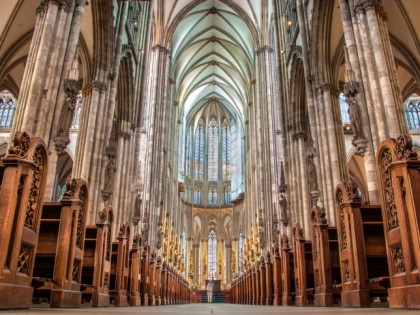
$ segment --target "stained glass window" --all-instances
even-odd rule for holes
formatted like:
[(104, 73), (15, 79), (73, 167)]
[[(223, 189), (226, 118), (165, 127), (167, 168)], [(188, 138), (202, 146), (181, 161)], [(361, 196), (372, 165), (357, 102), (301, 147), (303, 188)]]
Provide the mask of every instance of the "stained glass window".
[(197, 204), (201, 204), (202, 200), (201, 196), (201, 192), (198, 188), (197, 186), (194, 190), (194, 203)]
[(224, 119), (222, 127), (223, 155), (223, 180), (230, 180), (231, 178), (231, 170), (230, 157), (231, 143), (229, 127), (227, 119)]
[(216, 117), (212, 117), (209, 123), (208, 128), (208, 181), (218, 181), (218, 143), (219, 145), (218, 136), (219, 126), (217, 122)]
[(78, 95), (76, 105), (74, 112), (71, 128), (74, 129), (79, 129), (80, 119), (81, 109), (83, 105), (83, 98), (81, 90), (80, 93)]
[(231, 191), (230, 186), (225, 186), (224, 189), (224, 205), (226, 205), (230, 203), (231, 199)]
[(215, 230), (211, 230), (208, 237), (208, 273), (209, 279), (214, 279), (216, 278), (216, 274), (217, 254), (217, 238)]
[(208, 190), (208, 205), (217, 205), (218, 201), (217, 194), (217, 187), (210, 187)]
[(16, 108), (17, 100), (9, 91), (5, 90), (1, 92), (0, 93), (0, 128), (11, 128), (14, 115)]
[(339, 96), (339, 102), (341, 115), (343, 124), (350, 124), (350, 118), (348, 112), (348, 105), (346, 101), (346, 98), (343, 93), (340, 93)]
[(405, 116), (408, 128), (410, 132), (413, 131), (420, 131), (420, 98), (418, 95), (414, 94), (405, 102)]
[(195, 135), (195, 157), (194, 161), (195, 177), (198, 179), (203, 180), (204, 160), (204, 123), (202, 119), (200, 119)]

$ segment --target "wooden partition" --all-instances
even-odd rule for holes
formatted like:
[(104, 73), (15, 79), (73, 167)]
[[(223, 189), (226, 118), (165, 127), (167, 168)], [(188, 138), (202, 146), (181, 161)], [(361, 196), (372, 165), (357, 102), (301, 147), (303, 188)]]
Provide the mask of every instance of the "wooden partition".
[(312, 256), (312, 243), (304, 239), (303, 231), (298, 223), (293, 226), (294, 246), (294, 265), (295, 287), (295, 306), (305, 306), (308, 304), (308, 300), (313, 300), (314, 284), (313, 261)]
[(378, 147), (376, 159), (378, 182), (381, 200), (387, 254), (391, 286), (389, 290), (389, 305), (393, 308), (411, 308), (416, 309), (420, 308), (420, 279), (419, 275), (420, 255), (420, 162), (412, 144), (411, 138), (406, 134), (395, 139), (389, 139), (382, 142)]
[(381, 266), (386, 266), (385, 242), (382, 225), (382, 220), (380, 208), (372, 206), (361, 207), (361, 200), (357, 194), (355, 185), (351, 182), (347, 183), (340, 183), (336, 189), (336, 215), (338, 222), (337, 226), (339, 239), (340, 259), (342, 278), (342, 287), (341, 302), (343, 307), (366, 307), (371, 305), (371, 297), (386, 296), (389, 279), (389, 274), (386, 267), (382, 268)]
[(43, 203), (43, 198), (48, 166), (47, 167), (48, 151), (43, 141), (38, 138), (31, 139), (26, 132), (17, 132), (12, 146), (7, 157), (3, 158), (0, 164), (0, 265), (0, 309), (9, 308), (30, 308), (32, 301), (33, 287), (31, 286), (35, 256), (37, 250), (40, 221)]
[(294, 284), (293, 287), (292, 286), (293, 263), (293, 259), (291, 259), (291, 249), (289, 244), (289, 240), (287, 235), (283, 234), (281, 237), (281, 261), (282, 283), (282, 305), (286, 306), (293, 305), (292, 292), (294, 288)]
[(129, 270), (129, 259), (130, 247), (129, 243), (130, 235), (130, 229), (128, 223), (123, 223), (120, 227), (119, 233), (117, 237), (117, 242), (112, 242), (111, 271), (110, 294), (115, 306), (128, 306), (129, 304), (128, 288)]
[(130, 253), (130, 295), (129, 302), (130, 306), (137, 306), (141, 305), (140, 292), (140, 285), (141, 285), (140, 281), (141, 277), (140, 270), (140, 264), (141, 260), (140, 256), (141, 248), (141, 236), (142, 235), (138, 234), (133, 237), (133, 241), (132, 246)]
[(86, 226), (84, 252), (82, 274), (82, 282), (83, 286), (82, 299), (85, 301), (90, 302), (92, 306), (98, 307), (109, 306), (109, 284), (111, 264), (111, 252), (112, 228), (113, 216), (111, 207), (107, 205), (99, 214), (99, 219), (95, 226), (92, 225)]
[(57, 308), (80, 307), (82, 294), (81, 293), (81, 273), (83, 262), (83, 257), (85, 234), (85, 222), (87, 214), (88, 202), (88, 194), (87, 185), (85, 181), (81, 179), (69, 178), (66, 183), (67, 190), (65, 191), (64, 196), (60, 203), (49, 202), (44, 204), (40, 225), (40, 230), (39, 239), (35, 262), (33, 284), (36, 288), (34, 292), (34, 297), (43, 298), (49, 298), (50, 306)]
[(328, 227), (325, 210), (319, 207), (315, 207), (311, 209), (312, 232), (312, 244), (315, 292), (314, 299), (314, 306), (333, 306), (335, 297), (341, 297), (341, 276), (338, 245), (337, 229), (333, 227)]

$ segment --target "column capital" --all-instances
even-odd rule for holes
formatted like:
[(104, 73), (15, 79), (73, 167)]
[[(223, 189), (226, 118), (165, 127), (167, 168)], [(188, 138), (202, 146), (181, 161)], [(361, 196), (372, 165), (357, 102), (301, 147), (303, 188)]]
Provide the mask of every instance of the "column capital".
[(319, 86), (318, 86), (317, 90), (319, 94), (321, 94), (327, 91), (329, 91), (330, 92), (332, 96), (338, 96), (340, 92), (338, 88), (334, 85), (330, 83), (325, 83)]
[(354, 97), (359, 91), (360, 83), (356, 81), (349, 81), (344, 84), (344, 94), (347, 98), (352, 97)]
[(305, 140), (307, 136), (307, 133), (303, 131), (300, 131), (292, 135), (292, 139), (295, 140), (301, 139)]
[(152, 47), (153, 52), (154, 51), (158, 50), (166, 55), (168, 55), (170, 51), (170, 50), (162, 45), (158, 44)]
[(91, 86), (93, 90), (94, 89), (100, 91), (100, 92), (108, 90), (107, 89), (107, 84), (104, 82), (102, 82), (98, 80), (95, 80), (91, 82)]
[(266, 52), (271, 53), (273, 53), (273, 48), (267, 45), (265, 45), (255, 51), (255, 54), (258, 55), (259, 55)]

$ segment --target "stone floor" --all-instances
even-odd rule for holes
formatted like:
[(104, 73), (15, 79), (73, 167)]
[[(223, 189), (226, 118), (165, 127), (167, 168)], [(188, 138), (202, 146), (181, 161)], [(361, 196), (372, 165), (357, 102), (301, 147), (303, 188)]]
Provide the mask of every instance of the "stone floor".
[(112, 315), (121, 314), (152, 314), (185, 315), (218, 314), (222, 315), (271, 314), (281, 315), (296, 314), (317, 314), (321, 315), (328, 314), (339, 314), (354, 315), (358, 314), (379, 315), (394, 315), (405, 314), (409, 315), (420, 314), (420, 310), (398, 310), (386, 308), (354, 309), (346, 309), (337, 307), (333, 308), (295, 307), (285, 307), (238, 305), (224, 304), (190, 304), (188, 305), (179, 305), (171, 306), (151, 307), (101, 308), (62, 309), (52, 309), (39, 307), (27, 310), (0, 311), (0, 315), (5, 314), (83, 314), (108, 314)]

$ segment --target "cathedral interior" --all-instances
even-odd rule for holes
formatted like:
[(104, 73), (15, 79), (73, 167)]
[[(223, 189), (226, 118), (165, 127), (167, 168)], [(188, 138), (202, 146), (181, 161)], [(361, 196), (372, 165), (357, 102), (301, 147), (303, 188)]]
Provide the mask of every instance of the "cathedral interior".
[(240, 304), (289, 306), (382, 307), (420, 310), (420, 160), (417, 155), (420, 150), (420, 8), (419, 0), (11, 0), (0, 2), (0, 179), (0, 309), (43, 307), (64, 308), (86, 306), (150, 306), (214, 302)]

